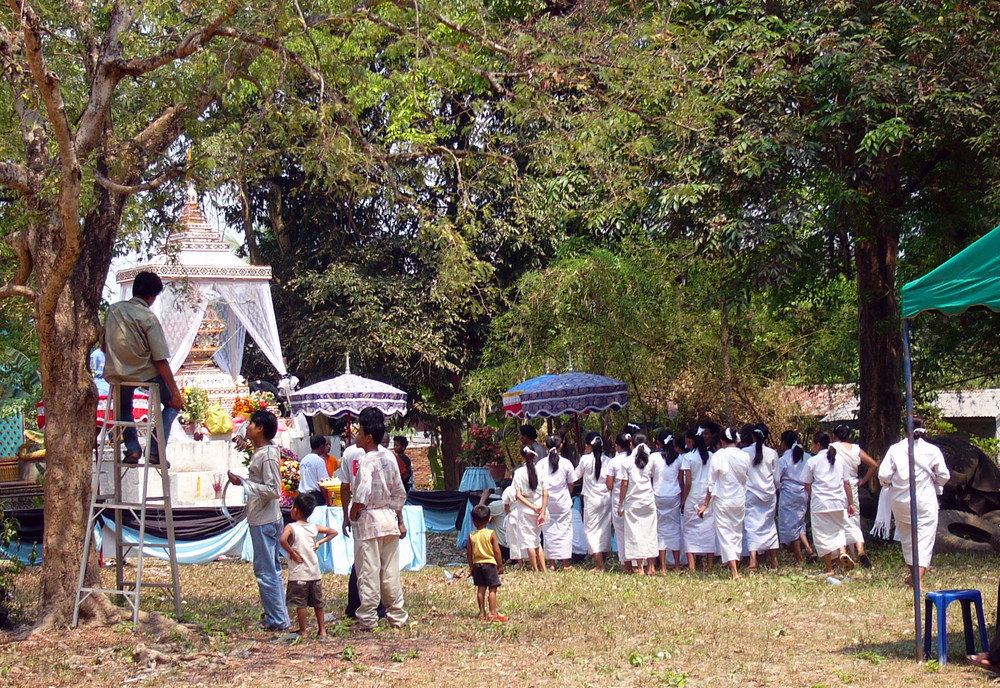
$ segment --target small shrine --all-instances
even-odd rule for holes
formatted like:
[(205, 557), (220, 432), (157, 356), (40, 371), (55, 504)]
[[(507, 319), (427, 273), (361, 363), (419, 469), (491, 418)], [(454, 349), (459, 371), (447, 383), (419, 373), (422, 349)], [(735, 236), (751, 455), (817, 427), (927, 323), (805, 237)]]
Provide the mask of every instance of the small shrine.
[(117, 273), (116, 280), (121, 286), (123, 300), (130, 298), (133, 280), (140, 271), (158, 273), (166, 287), (152, 307), (162, 323), (171, 353), (170, 365), (180, 387), (197, 387), (206, 391), (209, 400), (232, 412), (237, 397), (246, 397), (249, 391), (240, 374), (247, 333), (251, 336), (281, 376), (287, 373), (282, 356), (270, 289), (271, 267), (251, 265), (232, 253), (229, 246), (207, 222), (200, 208), (193, 184), (189, 182), (186, 200), (176, 229), (167, 239), (165, 251), (146, 263)]

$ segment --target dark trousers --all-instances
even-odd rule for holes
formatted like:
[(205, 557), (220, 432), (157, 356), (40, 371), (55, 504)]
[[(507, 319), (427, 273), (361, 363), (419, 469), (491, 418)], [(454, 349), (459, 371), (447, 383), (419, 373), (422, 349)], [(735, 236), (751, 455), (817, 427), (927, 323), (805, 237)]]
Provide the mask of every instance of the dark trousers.
[[(356, 618), (356, 613), (361, 604), (356, 571), (356, 567), (352, 566), (349, 578), (348, 587), (348, 598), (345, 610), (345, 616), (349, 618)], [(377, 608), (377, 614), (380, 619), (386, 617), (386, 610), (385, 605), (380, 602)]]

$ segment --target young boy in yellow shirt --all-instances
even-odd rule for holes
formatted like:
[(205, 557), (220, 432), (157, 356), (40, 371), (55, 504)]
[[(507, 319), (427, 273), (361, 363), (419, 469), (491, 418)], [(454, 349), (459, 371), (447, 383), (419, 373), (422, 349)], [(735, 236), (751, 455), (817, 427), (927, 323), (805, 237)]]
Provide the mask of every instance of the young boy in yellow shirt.
[[(495, 531), (486, 528), (490, 520), (489, 508), (481, 504), (473, 508), (471, 515), (476, 530), (470, 534), (467, 545), (467, 557), (472, 579), (477, 588), (477, 598), (479, 609), (479, 620), (506, 621), (506, 617), (496, 611), (496, 593), (501, 584), (500, 575), (503, 571), (503, 561)], [(486, 609), (487, 590), (488, 592), (488, 615)]]

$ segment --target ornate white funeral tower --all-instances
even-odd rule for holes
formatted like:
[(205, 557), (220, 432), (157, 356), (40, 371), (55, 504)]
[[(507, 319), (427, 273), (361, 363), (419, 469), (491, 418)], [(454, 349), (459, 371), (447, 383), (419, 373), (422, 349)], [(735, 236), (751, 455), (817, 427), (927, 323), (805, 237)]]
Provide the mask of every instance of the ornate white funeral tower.
[(248, 332), (281, 376), (286, 374), (269, 286), (271, 267), (249, 264), (232, 253), (229, 247), (204, 219), (193, 184), (189, 182), (186, 202), (181, 212), (178, 228), (168, 236), (166, 250), (147, 263), (117, 273), (116, 280), (121, 286), (123, 300), (131, 297), (132, 284), (139, 271), (155, 272), (164, 281), (165, 289), (152, 306), (162, 323), (171, 353), (170, 364), (180, 387), (197, 386), (207, 391), (209, 398), (229, 411), (236, 396), (245, 396), (248, 391), (239, 376)]

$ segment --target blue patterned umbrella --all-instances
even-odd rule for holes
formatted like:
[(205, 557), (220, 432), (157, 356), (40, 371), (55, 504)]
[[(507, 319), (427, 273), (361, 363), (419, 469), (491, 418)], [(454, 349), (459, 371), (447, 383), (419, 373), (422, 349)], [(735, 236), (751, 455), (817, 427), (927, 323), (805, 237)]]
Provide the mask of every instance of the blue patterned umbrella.
[(577, 372), (569, 372), (538, 381), (528, 389), (521, 389), (519, 396), (520, 410), (524, 417), (547, 417), (613, 410), (620, 410), (628, 403), (628, 387), (625, 382), (600, 375)]
[(502, 394), (502, 405), (506, 417), (523, 417), (520, 398), (521, 393), (528, 391), (550, 379), (556, 378), (556, 375), (546, 374), (541, 376), (527, 380), (516, 385)]
[(348, 416), (357, 416), (365, 407), (376, 407), (387, 416), (406, 413), (407, 396), (405, 392), (382, 382), (351, 374), (348, 357), (345, 374), (308, 386), (289, 395), (290, 406), (292, 415), (301, 412), (308, 416), (320, 414), (333, 418)]

